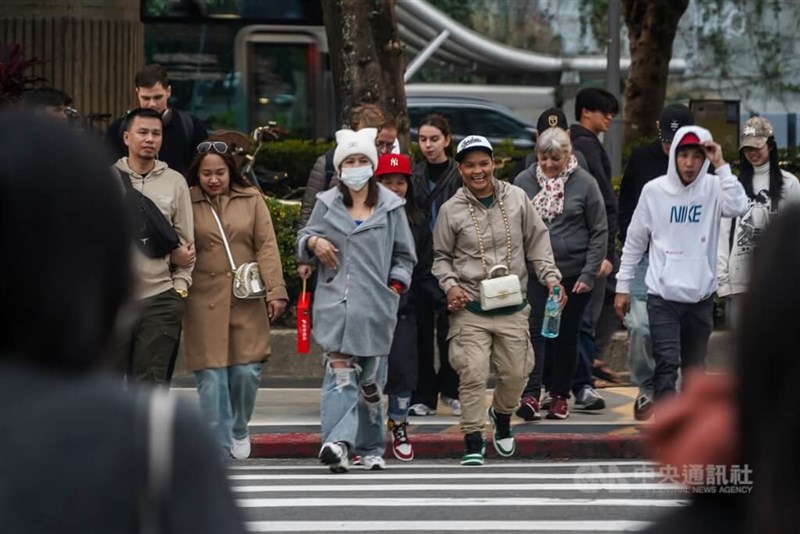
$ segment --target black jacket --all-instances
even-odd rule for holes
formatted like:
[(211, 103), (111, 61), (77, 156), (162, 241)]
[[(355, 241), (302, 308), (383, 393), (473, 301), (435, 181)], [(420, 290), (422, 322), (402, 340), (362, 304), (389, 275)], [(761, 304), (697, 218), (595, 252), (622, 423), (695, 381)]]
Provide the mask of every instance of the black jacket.
[[(164, 126), (162, 144), (158, 159), (167, 163), (169, 167), (183, 175), (187, 172), (195, 154), (197, 145), (208, 138), (207, 128), (201, 121), (185, 112), (175, 110), (172, 119)], [(113, 158), (109, 165), (121, 158), (128, 156), (128, 149), (123, 140), (124, 117), (113, 122), (105, 133), (105, 142)], [(187, 135), (183, 124), (191, 124), (191, 136)], [(183, 120), (180, 115), (184, 115)]]
[(582, 152), (588, 164), (588, 170), (597, 181), (604, 199), (608, 226), (608, 246), (605, 258), (616, 264), (617, 215), (618, 211), (617, 200), (611, 180), (611, 167), (610, 160), (602, 144), (594, 133), (579, 124), (574, 124), (569, 129), (574, 150)]
[[(136, 397), (123, 391), (120, 377), (53, 373), (42, 367), (0, 361), (0, 522), (0, 533), (89, 532), (139, 533), (140, 501), (147, 482), (147, 434), (139, 430), (144, 417), (137, 409)], [(195, 407), (187, 402), (179, 402), (176, 409), (170, 486), (164, 509), (164, 531), (202, 533), (245, 533), (241, 516), (228, 485), (227, 472), (219, 459), (219, 446)]]
[(437, 306), (444, 306), (445, 298), (444, 294), (439, 287), (438, 282), (432, 273), (433, 249), (432, 232), (427, 224), (427, 220), (420, 217), (419, 221), (408, 220), (415, 241), (417, 261), (412, 274), (411, 289), (401, 296), (398, 312), (399, 316), (409, 315), (415, 312), (417, 306), (433, 303)]
[(623, 174), (619, 198), (619, 212), (618, 219), (620, 240), (624, 244), (628, 228), (643, 188), (646, 183), (653, 179), (666, 174), (669, 160), (668, 155), (663, 152), (660, 140), (656, 140), (651, 143), (634, 149)]
[(424, 215), (426, 220), (431, 222), (432, 227), (431, 214), (433, 209), (437, 214), (443, 204), (452, 197), (461, 186), (463, 182), (457, 168), (457, 163), (451, 159), (447, 169), (438, 180), (432, 191), (429, 187), (427, 162), (423, 160), (412, 167), (413, 178), (412, 176), (416, 204)]

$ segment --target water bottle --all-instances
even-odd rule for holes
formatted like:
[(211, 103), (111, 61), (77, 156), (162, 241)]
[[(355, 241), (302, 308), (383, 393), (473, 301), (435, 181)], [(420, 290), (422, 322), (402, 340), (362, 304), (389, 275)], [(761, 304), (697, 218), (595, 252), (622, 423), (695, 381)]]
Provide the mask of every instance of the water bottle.
[(561, 312), (559, 302), (559, 287), (554, 287), (552, 296), (548, 297), (545, 307), (544, 318), (541, 333), (545, 338), (556, 338), (559, 334)]

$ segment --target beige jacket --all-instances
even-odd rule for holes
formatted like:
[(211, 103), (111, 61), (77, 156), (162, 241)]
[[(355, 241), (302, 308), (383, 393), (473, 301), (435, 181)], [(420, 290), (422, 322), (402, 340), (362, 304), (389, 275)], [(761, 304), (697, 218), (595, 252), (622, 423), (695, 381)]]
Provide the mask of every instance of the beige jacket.
[(262, 195), (253, 187), (243, 189), (233, 184), (229, 194), (221, 195), (212, 201), (222, 223), (236, 265), (257, 261), (261, 277), (268, 290), (267, 299), (240, 299), (233, 297), (231, 267), (220, 231), (208, 202), (199, 186), (190, 189), (194, 216), (197, 259), (193, 273), (194, 283), (187, 300), (183, 318), (185, 355), (188, 368), (193, 371), (253, 363), (265, 361), (270, 353), (270, 323), (267, 306), (269, 300), (288, 299), (273, 222)]
[[(501, 211), (496, 199), (488, 210), (466, 187), (462, 187), (441, 207), (434, 230), (434, 250), (433, 273), (439, 281), (440, 287), (446, 292), (454, 286), (460, 286), (475, 299), (479, 299), (479, 285), (487, 276), (481, 258), (476, 229), (468, 205), (473, 204), (476, 219), (481, 230), (489, 270), (497, 264), (506, 264), (507, 248), (505, 227)], [(523, 289), (527, 287), (527, 264), (531, 265), (538, 279), (544, 284), (551, 280), (560, 281), (561, 274), (555, 265), (547, 227), (535, 211), (523, 189), (493, 178), (496, 198), (502, 199), (508, 217), (511, 234), (511, 273), (518, 275)]]
[[(194, 242), (192, 205), (188, 186), (184, 177), (170, 168), (163, 161), (157, 161), (154, 169), (145, 178), (131, 170), (125, 157), (118, 160), (114, 166), (130, 175), (133, 187), (141, 192), (153, 201), (172, 224), (182, 243)], [(192, 283), (191, 268), (177, 268), (171, 272), (169, 254), (163, 258), (149, 258), (134, 247), (135, 299), (144, 299), (164, 292), (170, 289), (189, 289)]]

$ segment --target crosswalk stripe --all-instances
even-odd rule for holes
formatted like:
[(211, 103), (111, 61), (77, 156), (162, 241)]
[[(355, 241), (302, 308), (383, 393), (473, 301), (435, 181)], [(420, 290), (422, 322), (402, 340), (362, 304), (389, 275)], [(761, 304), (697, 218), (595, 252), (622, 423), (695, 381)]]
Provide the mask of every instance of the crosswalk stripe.
[(360, 532), (393, 531), (544, 531), (550, 532), (561, 531), (576, 531), (609, 532), (638, 531), (647, 528), (652, 523), (644, 521), (614, 521), (592, 520), (590, 521), (255, 521), (246, 523), (247, 529), (253, 532)]
[[(550, 483), (526, 484), (455, 484), (367, 484), (347, 485), (343, 484), (321, 485), (278, 485), (232, 486), (233, 491), (239, 493), (249, 493), (272, 492), (278, 493), (297, 492), (360, 492), (379, 491), (383, 492), (396, 491), (456, 491), (460, 492), (475, 491), (599, 491), (603, 490), (616, 491), (680, 491), (686, 489), (679, 484), (643, 483)], [(339, 480), (351, 478), (344, 474)]]
[(456, 498), (301, 498), (291, 499), (285, 498), (239, 499), (236, 504), (243, 508), (279, 508), (302, 507), (394, 507), (431, 507), (450, 506), (461, 507), (468, 506), (472, 507), (481, 506), (489, 507), (506, 506), (551, 506), (640, 507), (677, 507), (685, 505), (688, 501), (673, 499), (568, 499), (546, 498), (482, 498), (458, 497)]
[[(503, 462), (484, 465), (482, 469), (494, 468), (505, 469), (544, 468), (604, 467), (616, 466), (623, 467), (656, 466), (655, 462), (643, 461), (581, 461), (579, 462), (535, 462), (523, 463)], [(230, 465), (228, 470), (235, 471), (287, 471), (320, 470), (320, 464), (297, 465)], [(464, 466), (457, 463), (444, 464), (430, 463), (411, 462), (400, 464), (391, 464), (404, 470), (429, 469), (454, 469), (463, 470)]]
[(315, 474), (245, 474), (229, 475), (229, 479), (235, 481), (261, 481), (278, 480), (282, 481), (299, 480), (313, 480), (317, 481), (328, 480), (353, 481), (368, 480), (372, 481), (379, 480), (393, 481), (406, 480), (475, 480), (498, 479), (521, 480), (560, 480), (583, 479), (601, 480), (608, 479), (650, 479), (655, 478), (664, 479), (663, 475), (657, 472), (603, 472), (581, 471), (573, 473), (513, 473), (503, 472), (499, 473), (485, 472), (463, 473), (361, 473), (351, 472), (346, 475), (325, 473)]

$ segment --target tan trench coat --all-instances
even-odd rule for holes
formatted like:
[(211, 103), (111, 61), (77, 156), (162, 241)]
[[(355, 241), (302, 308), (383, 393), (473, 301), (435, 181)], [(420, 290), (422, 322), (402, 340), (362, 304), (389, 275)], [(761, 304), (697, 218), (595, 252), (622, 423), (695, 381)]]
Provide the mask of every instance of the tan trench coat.
[[(265, 361), (270, 353), (270, 325), (266, 303), (264, 299), (244, 300), (233, 297), (231, 268), (220, 233), (209, 204), (198, 186), (191, 188), (196, 254), (193, 284), (186, 302), (186, 308), (183, 320), (185, 356), (190, 370), (225, 367)], [(261, 195), (255, 188), (242, 189), (232, 184), (230, 193), (212, 200), (226, 232), (236, 265), (257, 260), (262, 278), (268, 290), (267, 300), (288, 299), (276, 238), (269, 212)]]

